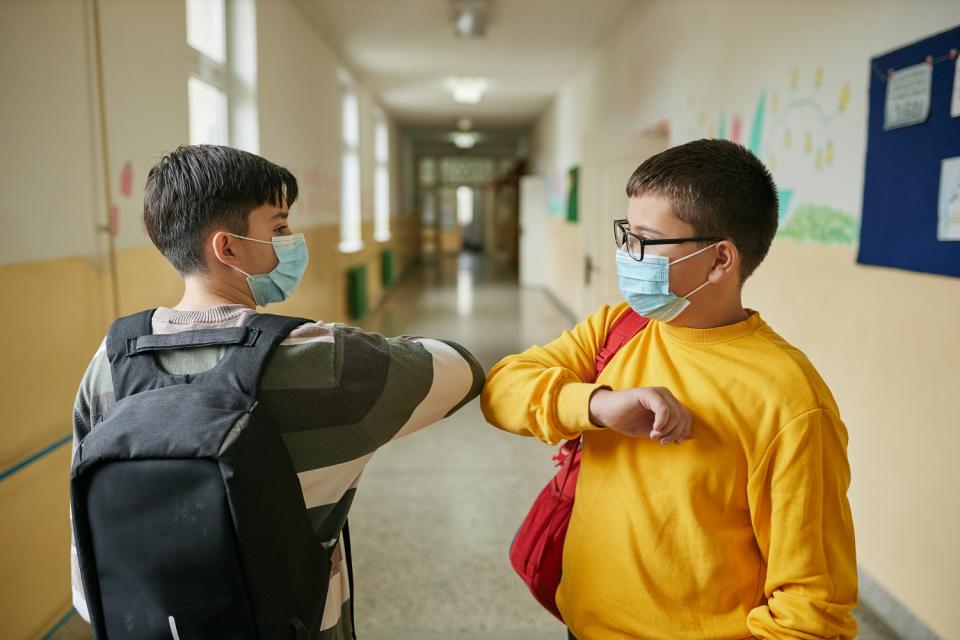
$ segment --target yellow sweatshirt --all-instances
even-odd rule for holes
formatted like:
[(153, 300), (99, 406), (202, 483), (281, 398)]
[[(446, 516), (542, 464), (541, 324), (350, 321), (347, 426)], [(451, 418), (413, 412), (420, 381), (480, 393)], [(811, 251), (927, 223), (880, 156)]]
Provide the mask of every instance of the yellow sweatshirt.
[[(851, 615), (858, 596), (853, 524), (846, 494), (851, 479), (846, 454), (847, 434), (830, 391), (806, 357), (776, 334), (755, 311), (741, 323), (712, 329), (680, 328), (654, 321), (620, 350), (594, 384), (595, 356), (611, 326), (628, 306), (605, 307), (551, 343), (505, 358), (490, 370), (481, 401), (485, 418), (499, 428), (553, 443), (583, 434), (583, 457), (574, 510), (564, 549), (563, 576), (556, 600), (565, 620), (578, 640), (617, 638), (680, 639), (799, 638), (853, 638), (857, 625)], [(589, 423), (588, 398), (600, 386), (616, 389), (655, 386), (667, 387), (694, 415), (693, 437), (679, 445), (662, 446), (646, 438), (633, 439)]]

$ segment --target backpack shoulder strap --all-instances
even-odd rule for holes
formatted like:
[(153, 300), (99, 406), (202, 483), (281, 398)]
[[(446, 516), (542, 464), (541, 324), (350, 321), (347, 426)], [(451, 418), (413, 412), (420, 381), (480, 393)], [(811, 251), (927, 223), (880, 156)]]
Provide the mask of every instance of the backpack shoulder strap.
[(252, 346), (258, 337), (256, 331), (246, 326), (215, 329), (204, 329), (165, 334), (144, 335), (136, 338), (127, 338), (126, 355), (133, 356), (156, 351), (215, 346), (230, 346), (235, 345)]
[(649, 323), (649, 319), (641, 316), (632, 309), (628, 307), (627, 311), (615, 321), (607, 335), (604, 346), (596, 353), (596, 371), (598, 375), (617, 352), (631, 339), (636, 335)]
[(342, 531), (345, 550), (348, 578), (350, 605), (351, 629), (351, 639), (356, 640), (355, 607), (354, 577), (349, 529), (349, 521), (346, 520)]
[(157, 365), (153, 358), (132, 358), (128, 356), (128, 346), (144, 336), (152, 335), (152, 319), (155, 309), (150, 309), (135, 314), (119, 318), (113, 322), (107, 334), (106, 347), (114, 389), (114, 397), (118, 401), (141, 390), (145, 381), (154, 379), (165, 374)]
[(262, 373), (274, 350), (289, 334), (294, 328), (313, 321), (302, 318), (261, 313), (251, 314), (243, 326), (253, 332), (252, 338), (245, 343), (234, 348), (232, 353), (227, 356), (231, 360), (223, 362), (219, 365), (230, 378), (231, 382), (249, 396), (255, 396)]
[[(649, 319), (636, 313), (632, 308), (628, 308), (626, 312), (616, 320), (609, 330), (604, 344), (597, 353), (595, 361), (596, 372), (595, 379), (617, 352), (649, 323)], [(558, 465), (563, 464), (571, 455), (577, 454), (581, 439), (581, 435), (563, 445), (559, 454), (553, 458), (558, 461)], [(572, 467), (568, 467), (567, 474), (569, 474)]]

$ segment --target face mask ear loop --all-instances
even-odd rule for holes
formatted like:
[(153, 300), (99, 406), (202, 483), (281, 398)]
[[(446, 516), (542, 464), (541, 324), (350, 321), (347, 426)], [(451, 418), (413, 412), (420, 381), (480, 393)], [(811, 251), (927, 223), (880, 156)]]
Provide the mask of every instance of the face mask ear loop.
[(239, 235), (228, 232), (222, 232), (228, 235), (237, 238), (265, 244), (273, 244), (273, 241), (266, 241), (244, 236)]
[[(221, 263), (243, 274), (248, 278), (252, 277), (243, 270), (235, 266), (226, 263), (221, 260)], [(237, 236), (234, 234), (227, 232), (219, 232), (233, 237), (244, 238), (241, 236)], [(211, 243), (212, 247), (215, 247), (216, 235), (215, 235)]]
[(719, 242), (715, 242), (695, 252), (669, 263), (670, 267), (706, 251), (711, 248), (717, 245)]
[(234, 269), (242, 274), (248, 278), (251, 278), (252, 276), (243, 270), (230, 264), (226, 265)]
[(684, 299), (688, 299), (711, 283), (708, 279), (701, 285), (696, 288), (684, 296), (683, 297)]

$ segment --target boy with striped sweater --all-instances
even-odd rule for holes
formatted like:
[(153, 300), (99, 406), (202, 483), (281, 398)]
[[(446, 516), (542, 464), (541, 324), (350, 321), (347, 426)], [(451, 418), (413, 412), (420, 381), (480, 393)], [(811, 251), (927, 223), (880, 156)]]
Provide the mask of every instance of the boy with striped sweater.
[[(280, 430), (299, 480), (308, 514), (318, 538), (335, 549), (320, 640), (348, 639), (352, 634), (350, 590), (341, 534), (364, 467), (379, 447), (448, 416), (478, 395), (483, 383), (483, 370), (470, 353), (453, 342), (423, 338), (388, 338), (340, 324), (310, 323), (296, 328), (276, 349), (260, 380), (257, 410)], [(180, 148), (166, 156), (150, 171), (145, 191), (144, 220), (152, 241), (185, 279), (184, 298), (173, 308), (158, 308), (151, 321), (154, 334), (241, 326), (257, 307), (288, 298), (304, 273), (308, 256), (302, 235), (292, 235), (288, 224), (289, 210), (297, 198), (297, 180), (287, 170), (254, 155), (231, 148), (205, 145)], [(74, 410), (74, 445), (96, 427), (114, 402), (110, 364), (101, 345), (82, 380)], [(222, 346), (162, 352), (158, 355), (162, 368), (174, 374), (191, 374), (211, 369), (224, 354)], [(71, 549), (74, 605), (85, 619), (89, 619), (75, 551)]]

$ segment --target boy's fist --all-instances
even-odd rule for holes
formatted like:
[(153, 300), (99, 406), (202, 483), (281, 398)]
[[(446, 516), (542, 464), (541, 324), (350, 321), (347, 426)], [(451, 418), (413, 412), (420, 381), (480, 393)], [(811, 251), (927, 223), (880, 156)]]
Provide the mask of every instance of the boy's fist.
[(659, 439), (661, 444), (679, 443), (690, 436), (692, 427), (692, 415), (673, 395), (668, 389), (661, 387), (645, 387), (615, 391), (599, 389), (592, 394), (589, 403), (589, 417), (593, 424), (611, 429), (631, 437), (649, 437), (653, 439)]

